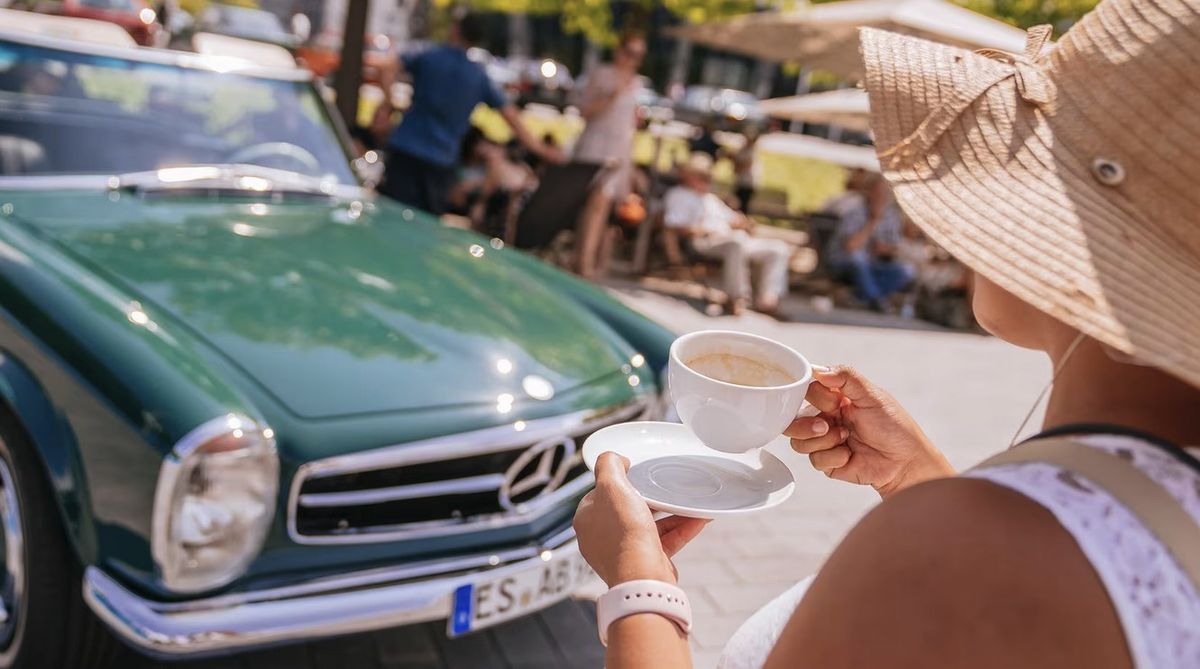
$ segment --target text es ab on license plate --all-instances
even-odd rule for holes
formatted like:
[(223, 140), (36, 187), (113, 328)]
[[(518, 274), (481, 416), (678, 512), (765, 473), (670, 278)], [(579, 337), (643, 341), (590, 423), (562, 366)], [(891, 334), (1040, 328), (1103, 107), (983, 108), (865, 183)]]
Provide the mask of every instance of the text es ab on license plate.
[(452, 637), (486, 628), (547, 607), (563, 599), (596, 576), (578, 552), (569, 551), (553, 557), (550, 561), (530, 561), (528, 569), (491, 578), (484, 574), (477, 581), (461, 586), (455, 591), (453, 609), (448, 628), (448, 635)]

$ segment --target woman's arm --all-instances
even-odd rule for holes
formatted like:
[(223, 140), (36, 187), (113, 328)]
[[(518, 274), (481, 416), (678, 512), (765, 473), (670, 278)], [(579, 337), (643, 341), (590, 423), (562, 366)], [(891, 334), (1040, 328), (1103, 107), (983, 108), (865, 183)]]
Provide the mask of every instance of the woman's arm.
[(928, 482), (885, 500), (855, 527), (827, 561), (795, 611), (766, 664), (766, 669), (887, 667), (891, 669), (983, 669), (1087, 667), (1091, 669), (1129, 669), (1132, 665), (1120, 622), (1101, 581), (1075, 541), (1049, 511), (1023, 495), (987, 481), (954, 478)]
[(525, 125), (521, 117), (521, 112), (513, 104), (506, 104), (499, 108), (501, 115), (509, 126), (518, 142), (527, 149), (548, 163), (559, 164), (566, 162), (566, 157), (558, 147), (546, 144), (532, 134)]
[(658, 614), (644, 613), (621, 618), (609, 627), (608, 647), (606, 655), (606, 669), (691, 669), (692, 663), (687, 637), (673, 622)]
[[(673, 516), (654, 522), (652, 512), (627, 479), (628, 461), (613, 453), (603, 453), (596, 463), (597, 487), (581, 500), (574, 523), (581, 553), (609, 587), (629, 581), (647, 579), (676, 584), (676, 572), (670, 558), (700, 532), (707, 521)], [(641, 613), (618, 619), (609, 627), (606, 669), (689, 669), (692, 665), (687, 637), (671, 620), (653, 613)]]

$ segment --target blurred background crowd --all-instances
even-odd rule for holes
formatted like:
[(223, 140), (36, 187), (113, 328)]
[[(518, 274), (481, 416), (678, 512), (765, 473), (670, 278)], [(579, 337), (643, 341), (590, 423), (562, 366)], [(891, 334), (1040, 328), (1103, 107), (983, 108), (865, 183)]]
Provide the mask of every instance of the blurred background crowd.
[[(667, 1), (481, 0), (454, 6), (442, 0), (237, 0), (10, 0), (10, 8), (104, 20), (121, 25), (140, 45), (192, 49), (198, 35), (221, 35), (262, 43), (330, 85), (322, 89), (341, 110), (362, 177), (385, 196), (537, 253), (591, 280), (614, 275), (695, 296), (708, 312), (827, 313), (836, 309), (866, 310), (970, 329), (963, 269), (904, 220), (877, 171), (857, 57), (834, 40), (806, 39), (799, 26), (778, 34), (779, 10), (795, 9), (754, 0), (677, 0)], [(1064, 27), (1094, 3), (985, 0), (845, 0), (821, 5), (829, 16), (821, 34), (832, 34), (840, 11), (845, 24), (875, 24), (981, 46), (1021, 44), (1020, 26), (1046, 21)], [(946, 17), (945, 35), (931, 22), (918, 17)]]

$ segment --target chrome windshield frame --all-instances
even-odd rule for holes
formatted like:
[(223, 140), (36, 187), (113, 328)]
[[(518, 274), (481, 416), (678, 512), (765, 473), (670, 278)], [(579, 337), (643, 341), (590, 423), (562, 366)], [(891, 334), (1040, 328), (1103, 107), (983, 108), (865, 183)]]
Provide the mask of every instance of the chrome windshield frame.
[[(231, 62), (238, 59), (221, 59), (196, 53), (147, 47), (124, 47), (82, 42), (40, 34), (30, 34), (7, 29), (0, 25), (0, 43), (9, 42), (22, 45), (90, 56), (95, 56), (148, 64), (172, 66), (219, 75), (224, 74), (276, 81), (307, 84), (315, 99), (322, 118), (327, 124), (346, 162), (348, 173), (355, 183), (338, 185), (363, 187), (363, 179), (356, 168), (349, 128), (331, 104), (331, 93), (323, 83), (308, 70), (298, 66), (294, 68), (264, 67), (249, 61)], [(63, 177), (80, 177), (85, 175), (63, 174), (59, 175), (36, 175), (22, 178)], [(6, 181), (12, 177), (0, 177), (0, 188), (17, 188), (29, 186), (8, 185)]]
[(150, 64), (168, 65), (221, 74), (231, 74), (291, 82), (310, 82), (314, 80), (312, 73), (300, 67), (292, 68), (268, 67), (245, 61), (234, 64), (229, 58), (224, 60), (189, 52), (148, 47), (126, 47), (77, 41), (35, 33), (20, 32), (0, 27), (0, 42), (7, 41), (25, 45), (67, 52), (133, 61)]

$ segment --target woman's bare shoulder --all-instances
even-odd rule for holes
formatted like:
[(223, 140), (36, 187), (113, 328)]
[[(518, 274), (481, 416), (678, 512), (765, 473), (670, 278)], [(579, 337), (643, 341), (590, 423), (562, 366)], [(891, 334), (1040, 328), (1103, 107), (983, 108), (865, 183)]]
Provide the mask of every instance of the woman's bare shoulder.
[(1131, 665), (1120, 624), (1101, 582), (1075, 542), (1047, 510), (1018, 493), (986, 481), (963, 478), (929, 482), (893, 496), (869, 513), (836, 549), (797, 608), (767, 667), (819, 666), (824, 667), (1066, 667), (1125, 668)]

